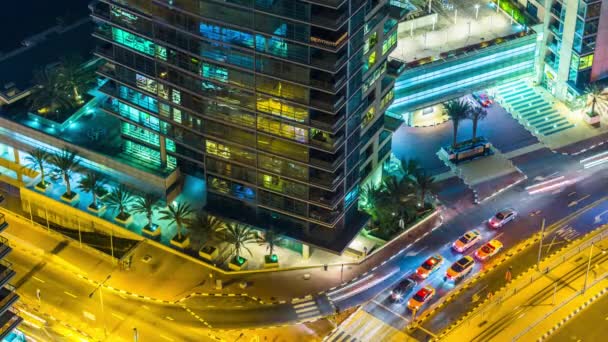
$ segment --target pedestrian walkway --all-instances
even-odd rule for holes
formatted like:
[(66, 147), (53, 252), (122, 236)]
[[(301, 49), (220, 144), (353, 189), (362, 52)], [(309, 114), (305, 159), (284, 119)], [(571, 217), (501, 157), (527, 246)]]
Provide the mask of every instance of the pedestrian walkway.
[[(589, 241), (572, 250), (557, 254), (554, 258), (544, 261), (540, 268), (544, 273), (540, 273), (534, 268), (516, 278), (506, 287), (494, 294), (493, 299), (484, 303), (466, 318), (460, 321), (450, 330), (439, 335), (442, 341), (484, 341), (536, 341), (562, 317), (558, 314), (565, 307), (575, 306), (595, 296), (608, 285), (608, 253), (602, 253), (608, 246), (605, 236), (594, 238), (594, 245)], [(588, 265), (591, 265), (594, 272), (588, 272)], [(595, 253), (589, 249), (594, 248)]]
[(359, 310), (340, 325), (340, 326), (324, 339), (324, 342), (366, 342), (370, 341), (395, 342), (400, 342), (417, 341), (405, 333), (387, 324), (363, 310)]
[(315, 299), (308, 299), (306, 300), (293, 300), (293, 306), (295, 311), (300, 321), (314, 318), (322, 316)]
[(575, 126), (555, 108), (554, 103), (548, 99), (535, 89), (529, 85), (528, 80), (524, 79), (503, 84), (495, 88), (495, 96), (499, 103), (508, 110), (521, 123), (527, 127), (535, 136), (548, 136), (568, 129)]

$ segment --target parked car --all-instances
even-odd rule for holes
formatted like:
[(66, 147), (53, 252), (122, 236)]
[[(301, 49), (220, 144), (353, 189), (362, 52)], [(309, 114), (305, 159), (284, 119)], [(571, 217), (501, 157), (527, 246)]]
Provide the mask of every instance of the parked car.
[(465, 256), (456, 262), (447, 270), (446, 275), (444, 279), (445, 280), (456, 282), (462, 279), (472, 271), (474, 266), (475, 262), (473, 258), (469, 256)]
[(506, 209), (501, 210), (488, 220), (488, 223), (490, 227), (495, 229), (499, 228), (503, 226), (507, 223), (515, 219), (517, 215), (517, 213), (514, 209), (510, 208), (506, 208)]
[(412, 291), (416, 284), (416, 282), (411, 279), (407, 278), (400, 282), (391, 290), (390, 295), (390, 299), (392, 302), (401, 303), (404, 301), (408, 293)]
[(436, 292), (434, 288), (430, 286), (426, 286), (418, 291), (408, 302), (408, 309), (415, 311), (419, 310), (424, 304), (428, 303), (430, 299), (434, 296)]
[(483, 107), (488, 107), (492, 105), (493, 101), (486, 92), (474, 92), (473, 94), (472, 92), (472, 97)]
[(438, 254), (430, 257), (417, 269), (416, 273), (420, 278), (424, 279), (428, 278), (428, 276), (434, 272), (439, 269), (439, 268), (443, 263), (443, 257)]
[(475, 257), (480, 260), (482, 261), (487, 259), (495, 255), (503, 248), (503, 244), (498, 240), (495, 239), (490, 241), (478, 249), (475, 253)]
[(461, 253), (467, 250), (480, 241), (481, 241), (481, 233), (477, 230), (472, 230), (467, 232), (463, 235), (457, 240), (453, 243), (452, 248), (457, 252)]

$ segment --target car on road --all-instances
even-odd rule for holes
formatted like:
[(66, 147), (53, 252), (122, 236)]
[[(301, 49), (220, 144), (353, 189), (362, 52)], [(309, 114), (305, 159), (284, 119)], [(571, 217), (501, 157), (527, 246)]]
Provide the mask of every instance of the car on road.
[(484, 107), (488, 107), (492, 105), (493, 104), (493, 100), (491, 99), (487, 93), (483, 92), (479, 91), (481, 92), (476, 92), (472, 93), (472, 97), (482, 106)]
[(429, 278), (427, 277), (434, 272), (439, 269), (439, 268), (443, 263), (444, 259), (441, 255), (437, 254), (432, 256), (425, 261), (421, 265), (417, 270), (416, 275), (423, 279)]
[(488, 242), (478, 249), (474, 254), (477, 259), (482, 261), (487, 259), (495, 255), (503, 248), (503, 243), (498, 240), (495, 239)]
[(404, 301), (408, 293), (412, 291), (416, 284), (416, 282), (409, 278), (407, 278), (399, 282), (397, 286), (391, 290), (390, 294), (390, 298), (392, 302), (401, 303)]
[(412, 311), (417, 311), (425, 304), (434, 296), (436, 292), (434, 288), (430, 286), (425, 286), (416, 293), (408, 302), (408, 308)]
[(517, 215), (517, 213), (514, 209), (510, 208), (505, 208), (507, 209), (503, 209), (498, 212), (488, 220), (488, 225), (492, 228), (496, 229), (501, 227), (505, 225), (507, 223), (515, 219)]
[(467, 250), (480, 241), (481, 241), (481, 233), (477, 230), (472, 230), (467, 232), (452, 244), (452, 248), (457, 252), (461, 253)]
[(462, 279), (472, 271), (475, 263), (474, 259), (470, 256), (465, 256), (453, 264), (448, 270), (444, 279), (445, 280), (456, 282)]

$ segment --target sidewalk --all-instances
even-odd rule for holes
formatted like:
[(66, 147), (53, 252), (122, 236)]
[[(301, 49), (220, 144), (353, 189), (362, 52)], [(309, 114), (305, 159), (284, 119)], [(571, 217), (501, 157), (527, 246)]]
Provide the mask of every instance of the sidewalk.
[[(245, 294), (267, 303), (291, 299), (319, 293), (353, 280), (390, 257), (399, 253), (416, 240), (437, 226), (442, 218), (437, 214), (431, 217), (419, 227), (417, 231), (402, 235), (360, 263), (329, 265), (326, 271), (323, 267), (309, 267), (289, 269), (249, 271), (234, 274), (215, 269), (203, 262), (149, 242), (141, 242), (132, 253), (133, 257), (130, 270), (121, 270), (106, 256), (56, 233), (48, 233), (45, 227), (38, 226), (32, 227), (30, 221), (7, 210), (3, 210), (10, 227), (4, 232), (11, 241), (41, 254), (47, 254), (72, 271), (95, 282), (103, 281), (111, 272), (112, 278), (107, 282), (108, 286), (129, 294), (156, 301), (175, 302), (193, 293)], [(221, 279), (224, 286), (222, 290), (215, 290), (215, 279)], [(239, 286), (243, 282), (247, 282), (247, 286), (244, 290)]]
[[(581, 295), (581, 290), (584, 286), (589, 253), (589, 247), (582, 249), (564, 262), (560, 262), (540, 276), (534, 268), (530, 270), (511, 282), (510, 284), (494, 295), (494, 300), (485, 302), (474, 313), (445, 335), (440, 335), (441, 341), (512, 341), (518, 339), (525, 341), (534, 341), (541, 337), (563, 312), (568, 307), (579, 305), (594, 296), (608, 285), (607, 272), (608, 268), (608, 254), (602, 254), (599, 248), (608, 247), (608, 243), (605, 239), (595, 245), (595, 252), (592, 259), (592, 264), (603, 270), (589, 276), (586, 292)], [(559, 261), (564, 256), (560, 255), (540, 265), (544, 270), (547, 264)], [(551, 314), (556, 311), (555, 315)]]

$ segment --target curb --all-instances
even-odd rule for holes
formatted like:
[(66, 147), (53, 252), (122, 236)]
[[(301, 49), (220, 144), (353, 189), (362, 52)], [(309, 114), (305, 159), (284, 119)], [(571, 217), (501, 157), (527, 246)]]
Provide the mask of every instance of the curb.
[(541, 336), (537, 341), (539, 342), (543, 341), (551, 336), (555, 332), (558, 330), (569, 321), (588, 306), (594, 302), (602, 296), (608, 291), (608, 287), (606, 287), (598, 293), (586, 301), (581, 305), (564, 318), (562, 319)]

